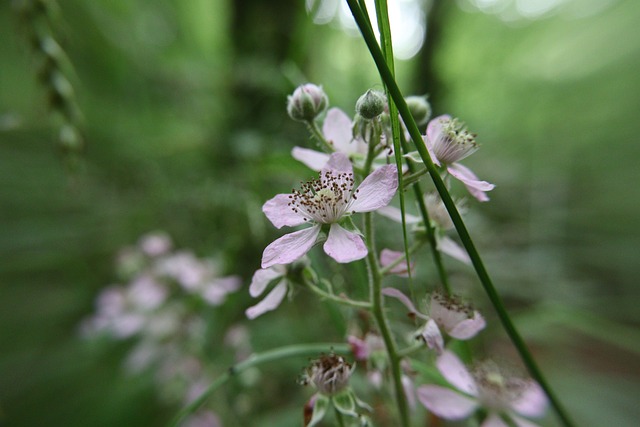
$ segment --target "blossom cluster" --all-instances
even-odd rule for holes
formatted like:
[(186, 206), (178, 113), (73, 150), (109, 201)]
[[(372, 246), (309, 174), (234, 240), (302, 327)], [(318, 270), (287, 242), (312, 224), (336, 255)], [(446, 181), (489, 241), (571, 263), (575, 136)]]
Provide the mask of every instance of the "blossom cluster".
[[(152, 370), (161, 396), (170, 403), (186, 404), (198, 397), (213, 380), (203, 352), (206, 345), (207, 325), (202, 315), (204, 310), (222, 304), (230, 293), (237, 291), (241, 284), (239, 276), (221, 277), (214, 260), (199, 258), (189, 250), (174, 250), (171, 239), (165, 233), (155, 232), (141, 237), (137, 245), (125, 248), (120, 252), (117, 262), (117, 270), (127, 283), (110, 285), (102, 290), (96, 299), (96, 312), (84, 320), (81, 326), (81, 333), (87, 339), (96, 339), (100, 337), (133, 342), (133, 347), (124, 361), (126, 370), (132, 374)], [(213, 427), (221, 425), (216, 415), (208, 410), (200, 410), (187, 419), (183, 425), (194, 427)]]

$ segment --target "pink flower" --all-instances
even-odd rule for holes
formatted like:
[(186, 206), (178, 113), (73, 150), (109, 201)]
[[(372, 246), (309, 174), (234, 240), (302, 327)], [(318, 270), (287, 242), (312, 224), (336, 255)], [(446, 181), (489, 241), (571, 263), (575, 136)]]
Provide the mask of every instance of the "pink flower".
[(456, 119), (452, 119), (449, 115), (443, 115), (430, 120), (427, 129), (427, 135), (423, 138), (432, 160), (437, 166), (445, 166), (449, 174), (462, 182), (470, 193), (477, 199), (482, 202), (490, 200), (485, 193), (491, 190), (496, 186), (485, 181), (480, 181), (472, 171), (457, 162), (473, 153), (479, 148), (474, 135), (468, 132), (464, 126)]
[(445, 331), (449, 336), (461, 340), (466, 340), (473, 337), (486, 326), (486, 322), (479, 312), (472, 310), (470, 306), (462, 303), (456, 298), (444, 296), (437, 292), (431, 293), (429, 309), (429, 316), (419, 313), (409, 298), (395, 288), (384, 288), (381, 293), (397, 299), (407, 307), (412, 314), (427, 321), (424, 327), (420, 329), (419, 334), (424, 340), (428, 347), (440, 354), (444, 349), (444, 342), (441, 329)]
[[(325, 138), (335, 151), (344, 154), (352, 161), (364, 161), (368, 152), (368, 144), (359, 136), (354, 138), (351, 119), (341, 110), (337, 108), (331, 108), (328, 112), (323, 124), (323, 133)], [(299, 147), (294, 147), (292, 151), (292, 156), (313, 170), (318, 171), (324, 168), (330, 158), (330, 154)], [(385, 156), (384, 152), (380, 156)]]
[(279, 279), (276, 285), (266, 297), (257, 304), (249, 308), (244, 312), (249, 319), (254, 319), (259, 316), (278, 307), (283, 300), (288, 290), (288, 282), (286, 278), (286, 267), (283, 265), (274, 265), (268, 268), (258, 270), (254, 273), (249, 289), (250, 295), (255, 298), (263, 294), (267, 287), (270, 283)]
[(278, 228), (311, 223), (312, 227), (288, 234), (271, 243), (264, 251), (262, 259), (262, 268), (267, 268), (277, 264), (289, 264), (306, 254), (316, 242), (323, 226), (328, 226), (329, 230), (327, 239), (323, 247), (325, 252), (339, 263), (346, 263), (364, 258), (367, 254), (367, 249), (361, 236), (342, 227), (339, 222), (357, 212), (370, 212), (387, 205), (395, 193), (398, 185), (396, 165), (386, 165), (376, 170), (363, 181), (358, 188), (354, 190), (354, 181), (351, 163), (343, 153), (333, 153), (318, 178), (303, 185), (301, 190), (294, 190), (293, 194), (279, 194), (264, 204), (263, 211), (269, 220)]
[(501, 419), (501, 414), (507, 414), (518, 427), (537, 427), (537, 425), (519, 416), (538, 417), (543, 416), (547, 406), (547, 399), (539, 385), (532, 380), (519, 378), (505, 375), (496, 364), (489, 362), (479, 364), (470, 372), (454, 353), (446, 350), (437, 360), (436, 365), (443, 376), (463, 393), (459, 393), (448, 388), (432, 385), (421, 386), (417, 390), (418, 399), (428, 409), (441, 418), (452, 420), (459, 420), (467, 417), (480, 407), (487, 409), (487, 416), (480, 427), (507, 427), (506, 423)]

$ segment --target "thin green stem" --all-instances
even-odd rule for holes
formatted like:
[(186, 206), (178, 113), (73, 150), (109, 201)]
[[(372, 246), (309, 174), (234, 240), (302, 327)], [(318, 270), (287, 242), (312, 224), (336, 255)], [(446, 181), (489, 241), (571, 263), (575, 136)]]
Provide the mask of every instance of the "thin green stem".
[(336, 295), (325, 291), (319, 287), (307, 280), (303, 283), (312, 291), (316, 294), (323, 298), (348, 306), (365, 309), (371, 309), (372, 307), (371, 303), (364, 301), (360, 301), (352, 300), (345, 296)]
[(372, 307), (372, 312), (384, 342), (389, 359), (401, 424), (404, 427), (409, 427), (408, 406), (402, 383), (402, 374), (400, 364), (401, 359), (398, 355), (395, 342), (392, 335), (383, 307), (383, 299), (381, 291), (381, 276), (377, 258), (376, 257), (375, 246), (373, 238), (373, 232), (372, 213), (364, 213), (364, 220), (365, 238), (368, 248), (368, 253), (366, 259), (370, 289), (370, 295)]
[(388, 89), (423, 161), (430, 173), (435, 186), (452, 220), (464, 246), (468, 253), (478, 276), (504, 328), (520, 355), (529, 372), (545, 391), (556, 413), (564, 425), (568, 427), (574, 424), (558, 399), (539, 368), (524, 341), (513, 324), (501, 298), (497, 292), (488, 274), (453, 200), (448, 191), (429, 155), (421, 135), (390, 69), (387, 65), (383, 54), (377, 44), (374, 34), (367, 25), (362, 13), (355, 0), (346, 0), (367, 45), (380, 74)]
[(308, 128), (310, 132), (316, 140), (319, 146), (325, 151), (331, 153), (335, 151), (334, 147), (328, 142), (321, 131), (318, 127), (317, 123), (314, 121), (307, 121), (306, 123)]
[(291, 357), (302, 356), (313, 356), (325, 352), (347, 353), (351, 350), (348, 344), (338, 343), (316, 343), (312, 344), (303, 344), (287, 346), (252, 355), (245, 360), (230, 367), (228, 371), (218, 377), (198, 398), (178, 412), (168, 426), (177, 427), (184, 418), (193, 413), (220, 387), (233, 377), (252, 367), (258, 366), (262, 364)]

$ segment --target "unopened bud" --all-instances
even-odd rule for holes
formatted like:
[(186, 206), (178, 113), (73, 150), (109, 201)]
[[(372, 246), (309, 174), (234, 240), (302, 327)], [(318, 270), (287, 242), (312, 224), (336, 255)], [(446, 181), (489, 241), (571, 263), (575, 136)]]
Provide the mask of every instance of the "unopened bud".
[(432, 114), (432, 109), (430, 104), (428, 101), (426, 96), (408, 96), (405, 100), (410, 111), (415, 121), (418, 126), (423, 126), (427, 124)]
[(356, 112), (365, 119), (370, 120), (375, 118), (384, 112), (386, 103), (386, 96), (380, 92), (372, 90), (369, 90), (359, 98), (356, 104)]
[(297, 87), (292, 95), (288, 96), (287, 107), (287, 112), (292, 119), (305, 122), (313, 121), (317, 117), (328, 107), (328, 97), (320, 86), (309, 83)]

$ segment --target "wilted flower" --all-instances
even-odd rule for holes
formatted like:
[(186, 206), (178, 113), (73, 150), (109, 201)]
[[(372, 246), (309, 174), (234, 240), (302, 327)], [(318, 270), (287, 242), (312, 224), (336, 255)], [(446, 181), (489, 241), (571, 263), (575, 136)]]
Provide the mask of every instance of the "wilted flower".
[(418, 388), (417, 393), (418, 398), (423, 405), (439, 417), (452, 420), (460, 420), (468, 417), (477, 409), (481, 407), (487, 410), (487, 416), (480, 427), (503, 427), (508, 425), (501, 419), (501, 415), (507, 415), (519, 427), (536, 427), (537, 425), (519, 416), (538, 417), (543, 416), (547, 406), (547, 399), (539, 385), (531, 379), (525, 379), (507, 375), (495, 363), (489, 362), (480, 363), (469, 371), (455, 354), (446, 350), (437, 360), (436, 365), (444, 377), (462, 393), (446, 388), (434, 385), (425, 385)]
[(277, 264), (288, 264), (306, 254), (316, 242), (323, 226), (329, 226), (328, 236), (324, 246), (324, 251), (338, 262), (345, 263), (364, 258), (368, 252), (361, 235), (343, 228), (339, 223), (355, 212), (370, 212), (387, 205), (395, 193), (398, 185), (396, 165), (385, 165), (372, 173), (354, 191), (354, 180), (351, 163), (343, 153), (334, 153), (318, 178), (303, 185), (301, 190), (294, 190), (293, 194), (279, 194), (264, 204), (263, 211), (270, 221), (278, 228), (311, 223), (312, 227), (288, 234), (271, 243), (264, 251), (262, 261), (262, 268), (267, 268)]
[(312, 121), (326, 109), (329, 101), (327, 96), (321, 87), (311, 83), (307, 83), (296, 88), (292, 95), (288, 96), (287, 107), (287, 112), (292, 119), (299, 121)]
[(454, 338), (461, 340), (470, 339), (487, 325), (482, 315), (468, 305), (461, 302), (456, 298), (445, 296), (437, 292), (431, 293), (429, 308), (429, 316), (425, 315), (417, 311), (410, 299), (397, 289), (393, 288), (384, 288), (381, 293), (397, 299), (405, 305), (412, 314), (427, 321), (425, 325), (419, 332), (428, 347), (442, 353), (444, 345), (441, 329)]
[(495, 186), (485, 181), (480, 181), (472, 171), (458, 162), (476, 151), (479, 147), (475, 140), (475, 135), (470, 133), (457, 119), (453, 119), (447, 115), (442, 115), (431, 120), (428, 125), (426, 137), (423, 137), (432, 160), (438, 166), (445, 166), (449, 174), (461, 181), (473, 196), (481, 202), (490, 200), (485, 192), (492, 190)]
[(306, 375), (305, 382), (309, 382), (313, 384), (320, 393), (328, 396), (336, 394), (345, 389), (348, 385), (349, 380), (355, 368), (352, 364), (348, 363), (344, 358), (333, 353), (326, 355), (322, 355), (317, 359), (313, 361), (306, 371)]

